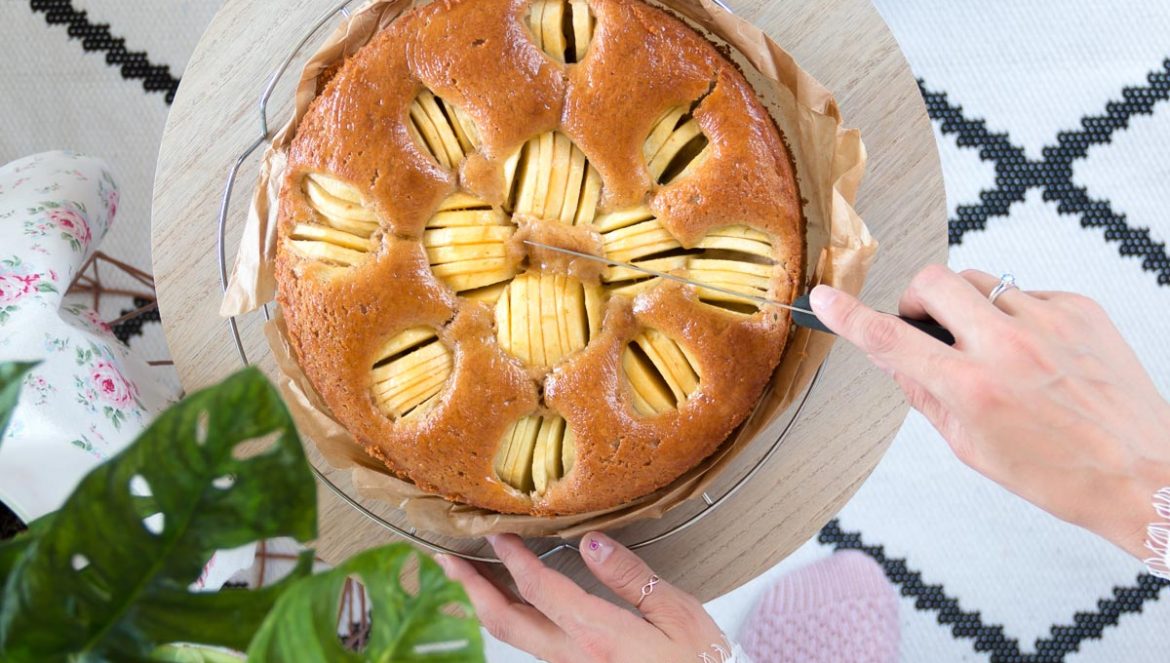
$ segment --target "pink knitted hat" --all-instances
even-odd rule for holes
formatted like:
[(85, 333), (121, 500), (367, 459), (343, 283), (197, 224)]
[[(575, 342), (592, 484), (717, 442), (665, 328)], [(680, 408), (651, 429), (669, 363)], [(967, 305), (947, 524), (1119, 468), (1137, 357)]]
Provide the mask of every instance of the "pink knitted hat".
[(897, 595), (877, 563), (865, 554), (854, 551), (844, 551), (782, 577), (766, 592), (743, 628), (739, 639), (743, 648), (755, 663), (799, 662), (804, 663), (890, 663), (897, 660), (900, 636)]

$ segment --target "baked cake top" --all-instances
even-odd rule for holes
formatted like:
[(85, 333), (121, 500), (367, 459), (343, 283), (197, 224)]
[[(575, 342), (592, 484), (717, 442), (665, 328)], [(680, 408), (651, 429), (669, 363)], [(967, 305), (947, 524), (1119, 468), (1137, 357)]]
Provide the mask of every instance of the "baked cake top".
[(672, 15), (635, 0), (440, 0), (403, 14), (340, 67), (316, 97), (297, 130), (281, 195), (277, 270), (279, 297), (297, 359), (336, 417), (376, 459), (422, 488), (468, 504), (509, 513), (566, 514), (612, 508), (667, 485), (712, 453), (750, 412), (780, 359), (790, 323), (783, 309), (528, 247), (525, 238), (675, 273), (747, 294), (791, 301), (803, 276), (804, 241), (799, 199), (790, 159), (777, 127), (739, 71), (704, 38)]

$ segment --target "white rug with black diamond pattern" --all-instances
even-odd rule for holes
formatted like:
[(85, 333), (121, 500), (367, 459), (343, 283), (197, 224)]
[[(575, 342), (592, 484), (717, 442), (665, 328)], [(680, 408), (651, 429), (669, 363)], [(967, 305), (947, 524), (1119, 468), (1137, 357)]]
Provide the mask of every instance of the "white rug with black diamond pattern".
[[(1100, 299), (1136, 348), (1165, 395), (1170, 395), (1170, 258), (1165, 245), (1170, 233), (1170, 10), (1165, 0), (947, 0), (876, 0), (915, 69), (937, 131), (950, 204), (951, 266), (1013, 272), (1027, 288), (1076, 290)], [(903, 661), (986, 661), (1150, 662), (1170, 660), (1170, 592), (1121, 552), (1073, 527), (1055, 521), (960, 465), (922, 418), (911, 415), (880, 467), (843, 512), (820, 535), (767, 575), (707, 606), (733, 635), (772, 577), (841, 548), (858, 548), (877, 558), (902, 594)], [(106, 157), (116, 169), (123, 192), (123, 209), (104, 250), (137, 266), (148, 267), (150, 198), (156, 153), (168, 105), (187, 58), (217, 7), (216, 0), (0, 0), (0, 84), (0, 162), (59, 146)], [(119, 329), (123, 337), (152, 358), (166, 351), (158, 324), (148, 321)], [(532, 660), (496, 642), (489, 649), (492, 661)]]

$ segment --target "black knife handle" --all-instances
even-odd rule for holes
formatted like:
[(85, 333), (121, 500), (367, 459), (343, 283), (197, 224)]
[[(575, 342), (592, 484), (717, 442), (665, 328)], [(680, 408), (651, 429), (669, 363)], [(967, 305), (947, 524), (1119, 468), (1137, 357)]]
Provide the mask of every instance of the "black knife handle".
[[(917, 320), (894, 315), (904, 322), (933, 338), (949, 346), (954, 346), (955, 338), (951, 332), (945, 328), (932, 321)], [(835, 333), (822, 323), (816, 316), (797, 311), (792, 311), (792, 320), (796, 325), (818, 331), (829, 333)], [(811, 311), (812, 309), (810, 299), (807, 294), (793, 301), (793, 306)]]

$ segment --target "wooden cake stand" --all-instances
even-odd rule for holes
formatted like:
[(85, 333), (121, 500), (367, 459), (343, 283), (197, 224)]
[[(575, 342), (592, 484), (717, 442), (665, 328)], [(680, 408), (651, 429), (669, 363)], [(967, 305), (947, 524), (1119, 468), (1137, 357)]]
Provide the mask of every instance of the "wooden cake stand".
[[(164, 330), (182, 383), (188, 391), (214, 384), (242, 367), (235, 343), (218, 311), (221, 295), (215, 228), (229, 168), (260, 135), (258, 99), (270, 76), (311, 27), (336, 4), (333, 0), (227, 0), (198, 45), (186, 69), (163, 136), (154, 191), (152, 232), (153, 264)], [(945, 195), (932, 129), (915, 80), (890, 31), (868, 0), (727, 0), (734, 11), (763, 28), (836, 95), (847, 125), (860, 127), (870, 158), (857, 208), (882, 246), (862, 297), (868, 303), (891, 311), (911, 276), (927, 263), (944, 262), (947, 254)], [(705, 600), (720, 596), (762, 573), (815, 534), (842, 507), (878, 463), (908, 410), (895, 385), (857, 352), (840, 344), (832, 353), (802, 409), (775, 455), (725, 503), (694, 525), (639, 551), (659, 574)], [(320, 491), (320, 537), (316, 545), (321, 558), (335, 563), (363, 549), (395, 540), (395, 536), (323, 486)], [(233, 258), (257, 172), (259, 151), (242, 163), (229, 212), (227, 255)], [(270, 373), (275, 370), (262, 333), (262, 316), (241, 317), (239, 335), (249, 359)], [(279, 83), (268, 110), (272, 130), (287, 120), (298, 64)], [(593, 589), (594, 581), (573, 552), (554, 553), (548, 561)], [(337, 486), (350, 493), (347, 473), (331, 469), (308, 443), (309, 459)], [(365, 505), (384, 519), (404, 523), (391, 506)], [(619, 533), (623, 540), (640, 540), (638, 528), (662, 527), (649, 522)], [(739, 456), (749, 466), (761, 458), (763, 450)]]

